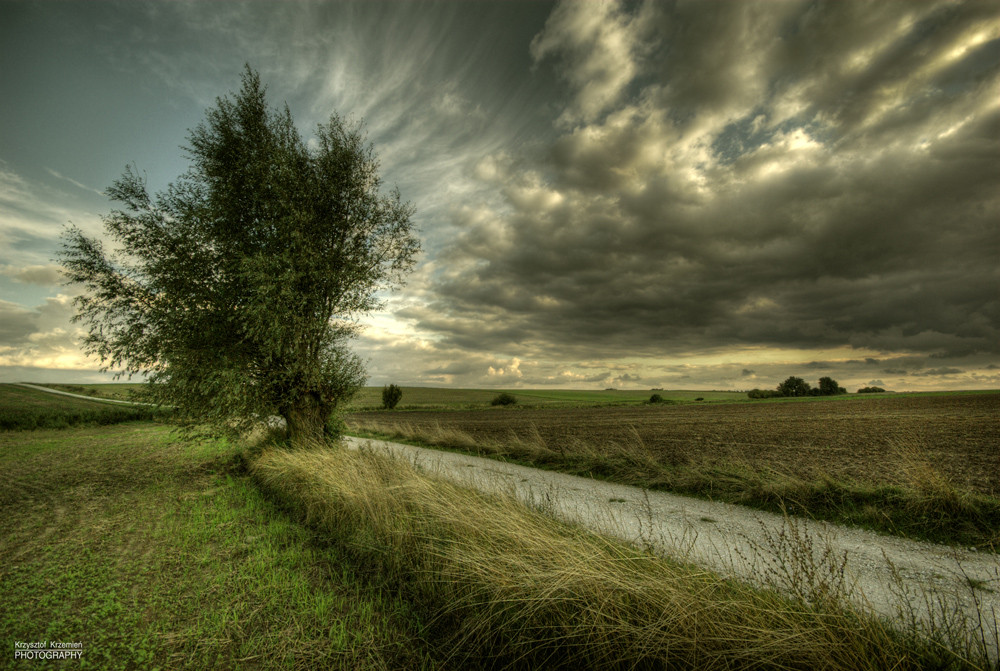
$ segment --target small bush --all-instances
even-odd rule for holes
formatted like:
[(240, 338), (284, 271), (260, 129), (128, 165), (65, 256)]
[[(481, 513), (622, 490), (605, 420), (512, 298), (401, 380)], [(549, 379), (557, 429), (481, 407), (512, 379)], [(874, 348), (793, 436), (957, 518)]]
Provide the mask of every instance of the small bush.
[(781, 397), (782, 395), (779, 391), (775, 390), (759, 389), (753, 389), (747, 392), (748, 397), (752, 399), (759, 399)]
[(517, 403), (516, 397), (509, 393), (503, 392), (490, 401), (492, 406), (509, 406)]
[(391, 409), (395, 408), (401, 399), (403, 393), (401, 388), (394, 384), (389, 384), (383, 388), (382, 395), (382, 404), (384, 409)]
[(662, 403), (664, 401), (663, 397), (659, 394), (652, 394), (649, 400), (649, 403), (652, 404)]

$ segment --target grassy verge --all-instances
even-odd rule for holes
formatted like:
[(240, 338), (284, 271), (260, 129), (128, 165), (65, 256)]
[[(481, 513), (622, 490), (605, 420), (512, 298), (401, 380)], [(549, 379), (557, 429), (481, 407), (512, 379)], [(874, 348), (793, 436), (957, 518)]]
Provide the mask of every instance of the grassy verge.
[(692, 566), (643, 553), (607, 539), (561, 524), (510, 499), (483, 495), (418, 473), (409, 464), (369, 450), (356, 451), (320, 448), (291, 452), (271, 449), (251, 464), (251, 472), (266, 491), (363, 561), (378, 565), (413, 603), (432, 617), (432, 630), (452, 653), (449, 662), (459, 668), (527, 668), (870, 669), (977, 668), (976, 658), (927, 632), (899, 633), (885, 621), (851, 607), (837, 592), (798, 584), (798, 598), (749, 587)]
[(99, 398), (119, 400), (131, 400), (133, 395), (143, 387), (143, 383), (108, 383), (86, 384), (75, 384), (43, 383), (39, 385), (62, 391)]
[(808, 479), (774, 468), (761, 468), (736, 459), (711, 459), (697, 446), (677, 445), (671, 454), (655, 459), (636, 433), (629, 440), (595, 445), (577, 438), (550, 444), (536, 431), (527, 435), (511, 435), (505, 440), (476, 439), (459, 429), (410, 425), (399, 421), (364, 422), (349, 418), (348, 427), (360, 436), (408, 441), (419, 445), (449, 448), (481, 456), (508, 459), (527, 465), (733, 503), (778, 513), (784, 512), (851, 525), (900, 536), (987, 549), (1000, 549), (1000, 499), (957, 487), (929, 462), (917, 445), (898, 445), (893, 458), (897, 460), (898, 482), (878, 486), (835, 478), (821, 472)]
[(65, 665), (81, 669), (330, 668), (357, 669), (418, 668), (434, 665), (423, 637), (423, 623), (408, 603), (387, 589), (379, 571), (352, 563), (341, 549), (287, 518), (242, 474), (239, 448), (220, 442), (191, 443), (175, 440), (165, 427), (143, 422), (114, 426), (0, 434), (0, 563), (0, 668), (48, 668), (44, 662), (13, 660), (14, 642), (55, 641), (82, 642), (82, 658)]
[(56, 429), (79, 425), (109, 425), (125, 422), (149, 420), (166, 417), (166, 412), (148, 407), (134, 407), (56, 395), (41, 391), (12, 385), (0, 385), (0, 431), (13, 431), (39, 429)]

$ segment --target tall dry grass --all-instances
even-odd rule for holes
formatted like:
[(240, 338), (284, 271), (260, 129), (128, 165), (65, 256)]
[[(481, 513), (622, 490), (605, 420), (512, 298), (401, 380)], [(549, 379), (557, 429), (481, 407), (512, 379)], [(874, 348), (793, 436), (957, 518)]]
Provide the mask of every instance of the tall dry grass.
[(888, 623), (835, 600), (794, 598), (731, 581), (699, 568), (652, 555), (557, 521), (508, 497), (488, 496), (421, 473), (408, 463), (371, 450), (356, 451), (318, 446), (306, 451), (266, 450), (251, 462), (250, 470), (260, 485), (296, 513), (384, 573), (431, 617), (431, 632), (451, 654), (455, 665), (501, 668), (854, 669), (972, 668), (947, 651), (895, 631)]

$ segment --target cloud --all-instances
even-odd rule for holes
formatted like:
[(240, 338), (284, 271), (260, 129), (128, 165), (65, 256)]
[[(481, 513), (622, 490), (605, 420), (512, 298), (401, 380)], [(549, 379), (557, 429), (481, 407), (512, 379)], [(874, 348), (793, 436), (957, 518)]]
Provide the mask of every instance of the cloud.
[(0, 268), (0, 275), (10, 277), (20, 282), (49, 287), (58, 285), (64, 282), (63, 267), (55, 264), (44, 264), (46, 265), (17, 266), (7, 265)]
[[(738, 347), (809, 349), (847, 346), (872, 354), (910, 352), (951, 357), (1000, 352), (996, 228), (990, 223), (1000, 217), (1000, 147), (998, 143), (1000, 66), (980, 54), (990, 42), (974, 42), (983, 31), (993, 36), (999, 21), (979, 7), (880, 8), (863, 17), (857, 4), (816, 7), (787, 3), (657, 6), (626, 16), (618, 6), (574, 3), (559, 6), (533, 46), (535, 58), (567, 52), (557, 66), (579, 90), (562, 111), (578, 123), (568, 130), (555, 118), (556, 134), (544, 155), (507, 155), (484, 160), (479, 176), (498, 186), (501, 199), (456, 213), (457, 238), (440, 256), (454, 262), (456, 272), (439, 274), (430, 282), (434, 303), (404, 316), (455, 347), (573, 360), (613, 347), (621, 356), (680, 357)], [(585, 57), (572, 51), (585, 35), (596, 35), (590, 20), (611, 15), (611, 30), (628, 29), (644, 38), (628, 52), (650, 54), (631, 75), (638, 87), (610, 86), (584, 96)], [(798, 53), (805, 53), (815, 68), (796, 66)], [(599, 44), (592, 58), (611, 63)], [(860, 32), (842, 30), (858, 18)], [(955, 57), (959, 45), (976, 43)]]
[(951, 367), (941, 367), (939, 368), (930, 369), (914, 373), (912, 375), (925, 376), (943, 376), (962, 374), (964, 371), (960, 369)]
[(83, 331), (69, 322), (74, 310), (71, 296), (59, 294), (32, 308), (26, 308), (17, 304), (0, 300), (0, 367), (21, 367), (51, 369), (77, 369), (93, 368), (94, 362), (90, 361), (81, 353), (79, 344)]
[(537, 63), (551, 57), (557, 58), (562, 77), (568, 81), (574, 90), (575, 97), (573, 102), (563, 113), (559, 121), (569, 125), (579, 121), (590, 122), (618, 101), (637, 71), (636, 57), (637, 46), (642, 44), (636, 29), (642, 24), (625, 12), (616, 1), (590, 3), (562, 2), (554, 10), (547, 21), (544, 30), (535, 37), (530, 46), (531, 55)]
[(47, 264), (53, 255), (56, 240), (65, 226), (72, 222), (89, 233), (97, 233), (101, 227), (100, 219), (96, 214), (64, 204), (66, 199), (63, 193), (37, 182), (27, 180), (0, 159), (0, 263), (9, 267), (29, 264), (38, 266)]

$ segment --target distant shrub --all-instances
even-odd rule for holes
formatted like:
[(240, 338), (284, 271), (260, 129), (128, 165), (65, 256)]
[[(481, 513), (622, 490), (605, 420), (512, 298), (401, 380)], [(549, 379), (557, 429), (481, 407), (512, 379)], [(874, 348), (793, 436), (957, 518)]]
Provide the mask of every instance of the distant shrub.
[(865, 387), (858, 389), (857, 393), (861, 394), (874, 393), (884, 393), (886, 390), (883, 388), (876, 386), (868, 386), (870, 387)]
[(695, 398), (695, 401), (702, 401), (705, 399), (702, 397), (699, 397)]
[(491, 404), (493, 406), (509, 406), (517, 403), (516, 397), (509, 393), (503, 392), (492, 399)]
[(401, 399), (403, 393), (401, 388), (393, 383), (383, 387), (382, 396), (382, 406), (386, 409), (394, 409)]
[(758, 389), (755, 388), (747, 392), (748, 397), (752, 399), (761, 399), (779, 397), (783, 396), (778, 390)]
[(663, 397), (659, 394), (654, 394), (650, 397), (649, 402), (650, 404), (654, 404), (661, 403), (664, 401)]

